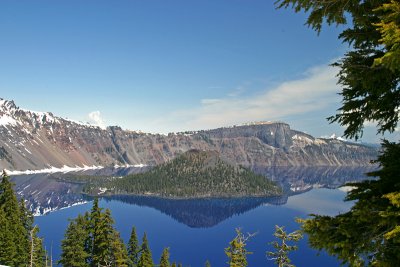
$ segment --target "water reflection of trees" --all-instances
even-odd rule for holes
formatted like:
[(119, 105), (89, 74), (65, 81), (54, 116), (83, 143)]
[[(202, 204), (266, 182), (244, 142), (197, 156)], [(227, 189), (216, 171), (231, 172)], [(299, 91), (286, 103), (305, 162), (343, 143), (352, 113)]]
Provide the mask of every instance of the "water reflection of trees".
[[(155, 208), (181, 222), (193, 227), (210, 227), (232, 216), (246, 212), (259, 206), (268, 203), (277, 205), (286, 203), (286, 197), (273, 199), (257, 198), (226, 199), (178, 200), (161, 200), (157, 198), (125, 197), (116, 197), (127, 203)], [(67, 207), (86, 200), (80, 193), (82, 184), (67, 183), (62, 179), (66, 174), (58, 173), (56, 174), (41, 174), (21, 175), (12, 177), (18, 195), (25, 198), (31, 210), (37, 214), (41, 214)], [(303, 193), (315, 187), (336, 188), (348, 182), (360, 181), (366, 178), (364, 173), (373, 170), (374, 167), (367, 168), (363, 167), (270, 167), (266, 168), (256, 167), (255, 171), (265, 175), (282, 185), (287, 195)], [(140, 171), (138, 168), (106, 168), (101, 170), (94, 170), (87, 172), (80, 172), (77, 174), (98, 175), (124, 175)]]
[(256, 208), (261, 205), (267, 204), (278, 205), (285, 204), (287, 201), (287, 196), (267, 198), (231, 198), (209, 199), (165, 199), (156, 197), (136, 196), (127, 196), (119, 196), (105, 197), (106, 200), (117, 200), (129, 204), (154, 208), (171, 217), (181, 223), (194, 228), (205, 228), (214, 226), (227, 219), (235, 215), (242, 214)]

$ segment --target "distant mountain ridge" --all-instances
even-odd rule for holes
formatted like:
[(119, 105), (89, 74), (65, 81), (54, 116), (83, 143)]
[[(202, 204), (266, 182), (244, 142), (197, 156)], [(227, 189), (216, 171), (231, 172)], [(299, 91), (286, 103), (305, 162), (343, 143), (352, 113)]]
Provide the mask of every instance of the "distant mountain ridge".
[(140, 164), (152, 166), (165, 162), (190, 149), (209, 150), (217, 151), (223, 157), (233, 163), (248, 167), (263, 166), (362, 166), (366, 165), (377, 156), (378, 148), (332, 139), (315, 138), (302, 132), (290, 129), (288, 124), (280, 122), (268, 122), (193, 132), (173, 133), (167, 135), (153, 134), (124, 130), (117, 126), (113, 126), (102, 129), (98, 127), (76, 122), (55, 116), (50, 112), (34, 112), (18, 108), (13, 101), (0, 99), (0, 168), (11, 170), (37, 170), (53, 167), (61, 167), (65, 165), (69, 167), (127, 165), (136, 165)]

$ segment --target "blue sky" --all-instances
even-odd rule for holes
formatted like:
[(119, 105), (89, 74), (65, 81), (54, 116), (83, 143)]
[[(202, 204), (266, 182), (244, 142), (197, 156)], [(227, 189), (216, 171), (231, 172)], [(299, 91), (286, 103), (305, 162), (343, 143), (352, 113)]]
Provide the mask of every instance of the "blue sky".
[[(118, 125), (126, 129), (165, 133), (176, 131), (207, 129), (264, 120), (288, 122), (294, 128), (318, 136), (342, 133), (343, 129), (337, 125), (329, 125), (325, 118), (335, 113), (340, 103), (339, 88), (336, 84), (336, 70), (328, 66), (348, 49), (336, 38), (341, 28), (325, 27), (319, 36), (304, 25), (306, 14), (296, 14), (289, 10), (275, 10), (273, 1), (257, 0), (250, 1), (240, 0), (153, 0), (139, 1), (129, 0), (14, 1), (2, 0), (0, 4), (0, 97), (13, 100), (21, 107), (32, 110), (51, 111), (56, 115), (76, 120), (108, 125)], [(367, 129), (364, 141), (379, 141), (373, 129)]]

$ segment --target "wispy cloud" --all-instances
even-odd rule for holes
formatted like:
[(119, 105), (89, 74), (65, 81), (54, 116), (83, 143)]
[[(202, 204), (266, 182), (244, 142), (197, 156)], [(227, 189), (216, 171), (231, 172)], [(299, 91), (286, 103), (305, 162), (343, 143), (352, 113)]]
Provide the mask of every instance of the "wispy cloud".
[(103, 129), (106, 128), (105, 122), (104, 121), (101, 115), (101, 112), (99, 111), (93, 111), (88, 114), (88, 116), (90, 120), (90, 122), (96, 126), (98, 126)]
[(337, 105), (339, 97), (335, 94), (339, 91), (336, 75), (338, 70), (329, 66), (318, 66), (306, 71), (301, 78), (294, 80), (284, 82), (272, 88), (266, 88), (257, 94), (249, 96), (230, 94), (225, 97), (216, 99), (202, 99), (197, 107), (191, 109), (179, 110), (170, 114), (157, 122), (158, 126), (167, 129), (177, 128), (182, 130), (201, 129), (207, 129), (216, 127), (233, 125), (251, 121), (272, 120), (283, 120), (291, 116), (299, 115), (311, 112), (317, 112), (333, 104)]

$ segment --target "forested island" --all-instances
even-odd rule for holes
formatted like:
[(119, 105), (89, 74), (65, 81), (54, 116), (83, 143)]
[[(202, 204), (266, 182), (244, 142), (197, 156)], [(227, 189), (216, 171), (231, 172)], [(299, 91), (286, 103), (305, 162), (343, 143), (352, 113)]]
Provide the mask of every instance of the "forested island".
[(217, 152), (211, 151), (190, 150), (170, 161), (160, 165), (144, 173), (134, 174), (119, 178), (102, 179), (95, 183), (88, 183), (83, 189), (84, 193), (90, 195), (123, 195), (127, 194), (156, 196), (170, 198), (194, 198), (217, 197), (263, 197), (276, 196), (282, 194), (281, 188), (274, 182), (261, 175), (256, 174), (249, 169), (231, 164), (221, 158)]

